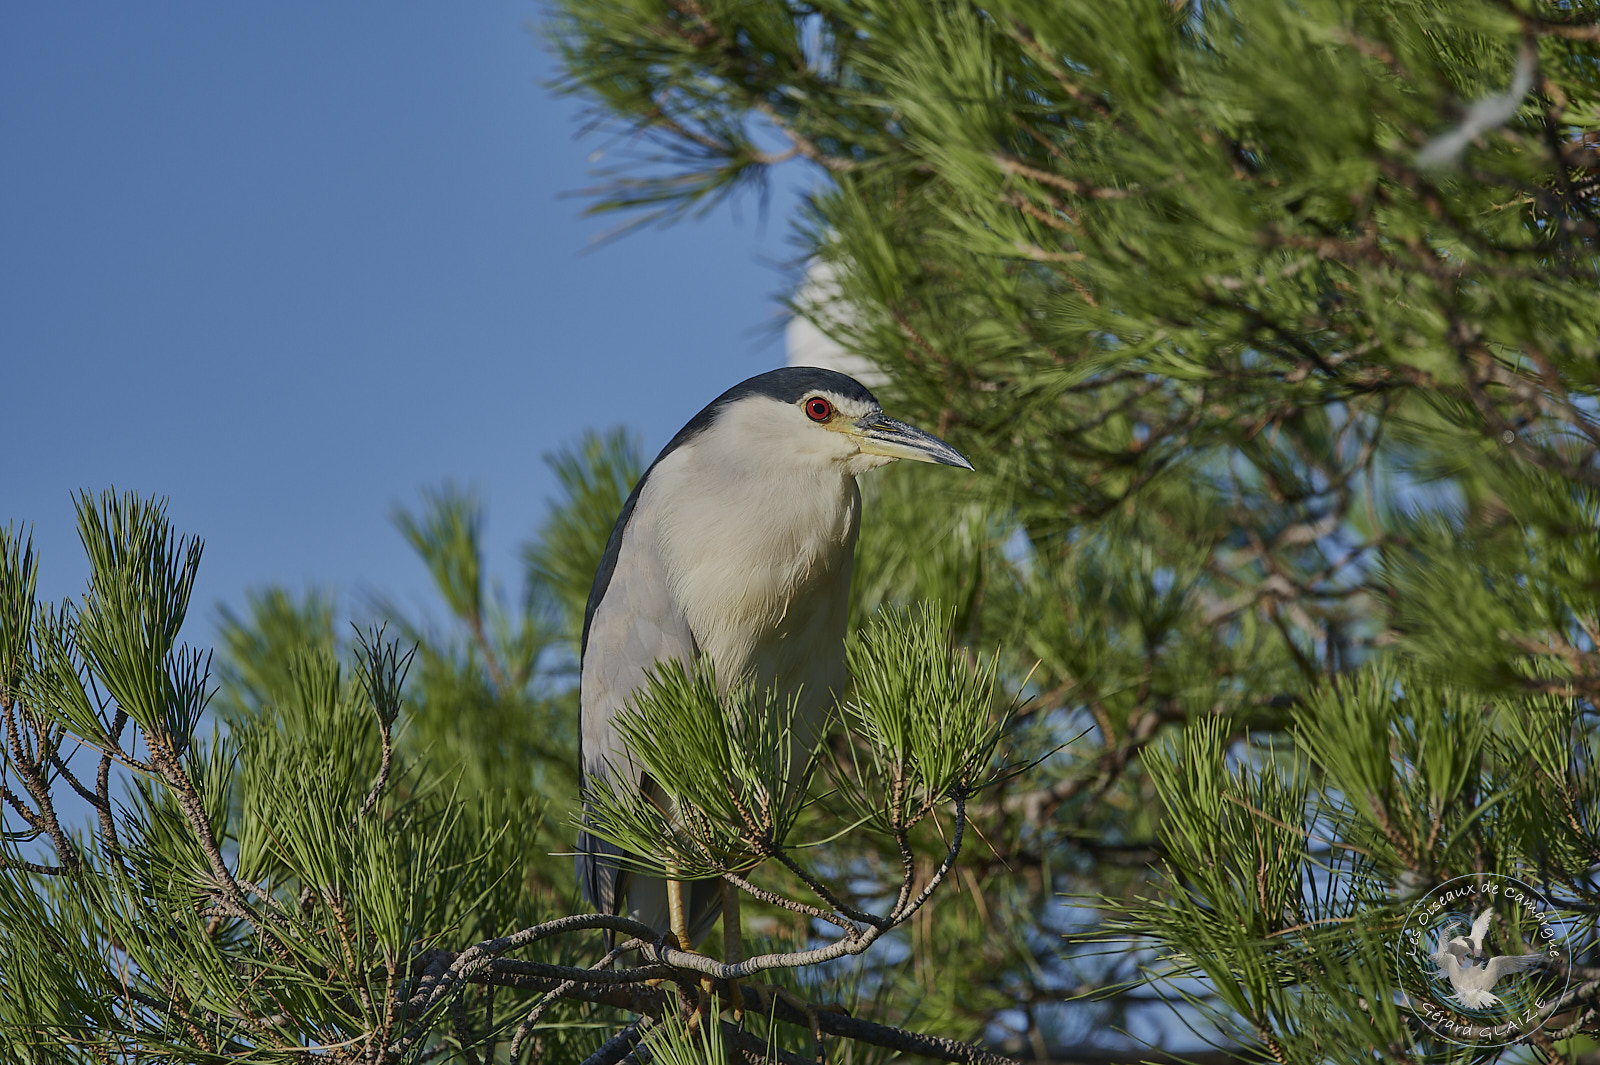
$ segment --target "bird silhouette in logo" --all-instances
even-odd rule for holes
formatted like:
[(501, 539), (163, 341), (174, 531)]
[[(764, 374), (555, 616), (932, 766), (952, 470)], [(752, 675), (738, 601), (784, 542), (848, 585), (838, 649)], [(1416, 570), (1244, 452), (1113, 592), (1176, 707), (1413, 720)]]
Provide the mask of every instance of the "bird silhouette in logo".
[(1475, 960), (1483, 957), (1483, 942), (1494, 914), (1486, 910), (1476, 918), (1468, 936), (1450, 935), (1460, 925), (1452, 925), (1437, 939), (1435, 952), (1428, 956), (1438, 967), (1441, 975), (1450, 981), (1458, 1001), (1469, 1008), (1481, 1009), (1498, 1004), (1501, 999), (1489, 991), (1502, 977), (1538, 967), (1545, 955), (1541, 953), (1494, 956), (1479, 963)]
[(1456, 936), (1449, 941), (1452, 948), (1459, 946), (1476, 963), (1483, 960), (1483, 942), (1494, 915), (1492, 910), (1486, 909), (1475, 918), (1468, 937)]

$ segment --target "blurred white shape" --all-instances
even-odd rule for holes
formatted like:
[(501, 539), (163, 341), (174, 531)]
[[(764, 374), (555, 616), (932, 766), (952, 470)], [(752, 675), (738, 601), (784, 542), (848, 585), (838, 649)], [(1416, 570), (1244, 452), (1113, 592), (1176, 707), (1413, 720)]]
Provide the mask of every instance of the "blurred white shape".
[(786, 359), (789, 366), (816, 366), (847, 374), (872, 389), (887, 382), (887, 376), (869, 360), (847, 351), (813, 322), (812, 317), (830, 324), (847, 325), (854, 321), (854, 309), (841, 295), (835, 269), (830, 263), (813, 259), (793, 300), (805, 313), (792, 316), (785, 330)]
[(1514, 115), (1530, 88), (1535, 70), (1535, 55), (1531, 48), (1524, 46), (1520, 51), (1511, 86), (1505, 93), (1490, 96), (1473, 103), (1457, 126), (1433, 139), (1419, 150), (1416, 157), (1418, 165), (1424, 168), (1437, 168), (1453, 165), (1471, 141), (1482, 133), (1502, 125)]

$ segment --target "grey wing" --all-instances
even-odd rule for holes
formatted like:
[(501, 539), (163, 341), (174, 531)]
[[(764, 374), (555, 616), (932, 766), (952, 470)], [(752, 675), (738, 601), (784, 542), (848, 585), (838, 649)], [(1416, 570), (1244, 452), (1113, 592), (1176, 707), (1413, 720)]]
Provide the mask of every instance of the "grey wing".
[(1493, 910), (1487, 908), (1475, 919), (1469, 935), (1473, 954), (1482, 956), (1483, 951), (1483, 944), (1490, 924), (1494, 916)]
[(1541, 953), (1530, 953), (1532, 954), (1498, 956), (1488, 961), (1484, 968), (1485, 987), (1491, 987), (1499, 978), (1514, 973), (1536, 968), (1545, 960), (1546, 955)]
[[(674, 659), (690, 662), (698, 649), (685, 616), (673, 596), (659, 548), (657, 528), (636, 510), (625, 513), (614, 566), (590, 617), (581, 668), (581, 777), (586, 825), (589, 816), (588, 781), (606, 778), (617, 791), (640, 788), (643, 775), (629, 756), (615, 721), (635, 690), (645, 683), (647, 671), (659, 661)], [(578, 885), (584, 897), (602, 913), (619, 913), (624, 901), (626, 872), (618, 867), (619, 847), (584, 830), (579, 833), (576, 862)]]

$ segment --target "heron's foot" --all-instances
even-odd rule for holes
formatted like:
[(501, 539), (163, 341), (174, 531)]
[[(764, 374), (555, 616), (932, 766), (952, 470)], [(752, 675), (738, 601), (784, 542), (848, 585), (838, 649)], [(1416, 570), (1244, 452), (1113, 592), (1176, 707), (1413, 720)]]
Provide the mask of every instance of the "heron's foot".
[(692, 1037), (709, 1018), (713, 1020), (709, 1006), (710, 1000), (703, 989), (698, 989), (695, 997), (696, 1001), (694, 1006), (688, 1013), (686, 1031)]
[[(698, 1018), (709, 1012), (714, 990), (715, 980), (709, 975), (701, 975), (696, 990), (696, 1003), (691, 1021), (691, 1032), (699, 1022)], [(683, 945), (689, 941), (685, 935), (668, 931), (663, 938), (664, 944), (670, 949), (692, 954), (701, 954), (692, 947)]]
[(734, 1023), (742, 1025), (745, 1008), (744, 996), (739, 981), (730, 979), (726, 983), (728, 1005), (732, 1012)]

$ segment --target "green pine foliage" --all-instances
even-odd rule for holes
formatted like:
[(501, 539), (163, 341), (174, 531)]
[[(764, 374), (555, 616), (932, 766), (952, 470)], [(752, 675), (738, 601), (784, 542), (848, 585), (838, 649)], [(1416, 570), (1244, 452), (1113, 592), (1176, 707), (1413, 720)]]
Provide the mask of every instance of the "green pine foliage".
[(650, 676), (646, 690), (622, 713), (617, 726), (639, 767), (655, 783), (659, 796), (612, 783), (627, 779), (619, 765), (614, 779), (597, 778), (592, 797), (596, 834), (641, 857), (637, 868), (683, 879), (720, 876), (725, 869), (743, 874), (784, 844), (801, 811), (806, 765), (794, 763), (809, 754), (793, 743), (795, 707), (745, 685), (719, 697), (716, 678), (704, 663), (687, 670), (681, 662), (669, 662)]
[(637, 444), (624, 430), (614, 429), (606, 433), (587, 432), (575, 449), (558, 451), (547, 459), (561, 487), (561, 496), (552, 502), (547, 519), (523, 551), (528, 593), (552, 600), (562, 619), (560, 629), (575, 658), (588, 596), (612, 529), (630, 491), (646, 469)]
[[(201, 551), (171, 527), (162, 504), (114, 494), (79, 499), (80, 530), (91, 560), (89, 591), (77, 602), (35, 603), (37, 561), (27, 538), (8, 529), (0, 543), (6, 669), (0, 694), (8, 754), (1, 796), (10, 811), (0, 865), (0, 1050), (13, 1061), (304, 1061), (309, 1052), (338, 1061), (583, 1060), (620, 1030), (660, 1050), (701, 1056), (710, 1030), (720, 1053), (783, 1055), (814, 1047), (822, 1020), (799, 1002), (885, 994), (835, 961), (866, 954), (880, 937), (899, 938), (953, 875), (965, 832), (961, 811), (1004, 771), (995, 669), (954, 651), (944, 619), (884, 613), (851, 653), (864, 682), (827, 787), (805, 790), (821, 752), (795, 738), (791, 714), (764, 693), (739, 688), (730, 715), (709, 672), (666, 666), (625, 726), (666, 807), (624, 791), (599, 805), (600, 828), (656, 868), (682, 876), (725, 876), (750, 898), (744, 958), (735, 965), (684, 953), (626, 919), (585, 917), (572, 887), (570, 847), (576, 829), (574, 631), (561, 629), (560, 588), (536, 563), (583, 537), (585, 517), (620, 503), (632, 448), (619, 436), (558, 459), (569, 494), (528, 549), (530, 584), (515, 608), (485, 591), (481, 506), (453, 488), (427, 494), (420, 512), (397, 511), (396, 524), (434, 576), (450, 615), (441, 623), (410, 619), (379, 599), (401, 641), (379, 626), (338, 636), (330, 597), (267, 589), (221, 620), (225, 660), (213, 679), (207, 655), (177, 643)], [(774, 997), (766, 983), (716, 993), (748, 1010), (742, 1023), (686, 1016), (649, 981), (672, 977), (693, 1003), (703, 971), (718, 979), (772, 973), (789, 997)], [(855, 851), (832, 844), (853, 833), (893, 855), (889, 891), (864, 881)], [(633, 967), (605, 973), (603, 929), (646, 938)], [(842, 1033), (882, 1049), (922, 1038), (901, 1028), (875, 1024)], [(590, 555), (609, 530), (589, 521)], [(88, 820), (69, 811), (73, 795), (91, 808)], [(868, 810), (866, 827), (837, 810)], [(954, 714), (963, 735), (940, 734)]]
[[(1576, 1054), (1590, 998), (1565, 999), (1545, 1035), (1509, 1052), (1452, 1048), (1406, 1014), (1385, 959), (1396, 901), (1463, 874), (1518, 874), (1582, 915), (1595, 907), (1596, 814), (1590, 777), (1600, 630), (1597, 223), (1600, 38), (1593, 4), (1511, 1), (942, 3), (636, 0), (561, 4), (557, 30), (570, 90), (626, 136), (594, 208), (639, 220), (691, 214), (792, 159), (811, 181), (797, 249), (831, 267), (845, 306), (800, 306), (823, 330), (888, 373), (891, 406), (947, 435), (973, 459), (980, 476), (908, 493), (919, 471), (888, 471), (873, 493), (859, 563), (864, 607), (934, 598), (959, 605), (962, 642), (1001, 651), (1001, 684), (1026, 690), (1007, 739), (1036, 769), (1003, 782), (973, 816), (995, 858), (973, 858), (974, 896), (943, 902), (913, 957), (940, 946), (940, 979), (899, 985), (948, 1003), (943, 1024), (1033, 1053), (1133, 1046), (1115, 1028), (1170, 1047), (1210, 1040), (1239, 1058), (1322, 1061)], [(1593, 927), (1570, 944), (1577, 965), (1593, 964)], [(1110, 950), (1099, 926), (1109, 917), (1131, 939)]]
[[(745, 895), (744, 968), (654, 942), (600, 961), (641, 930), (584, 914), (570, 881), (576, 793), (576, 651), (590, 579), (643, 457), (625, 434), (591, 435), (553, 460), (562, 491), (522, 552), (523, 586), (509, 597), (488, 576), (480, 501), (446, 486), (394, 520), (436, 582), (446, 614), (423, 619), (380, 597), (354, 611), (389, 628), (349, 630), (329, 597), (267, 589), (224, 619), (217, 666), (177, 641), (199, 553), (150, 502), (112, 496), (79, 501), (93, 578), (81, 603), (36, 603), (32, 546), (12, 529), (0, 537), (0, 709), (6, 731), (4, 868), (0, 870), (0, 1056), (20, 1061), (419, 1060), (617, 1061), (638, 1041), (658, 1061), (812, 1059), (879, 1062), (894, 1054), (975, 1061), (994, 1051), (1040, 1059), (1418, 1063), (1577, 1060), (1596, 1047), (1600, 826), (1595, 697), (1600, 688), (1600, 131), (1600, 12), (1586, 2), (1383, 0), (904, 3), (887, 0), (559, 0), (552, 26), (571, 90), (621, 135), (595, 207), (634, 222), (693, 216), (791, 162), (812, 184), (796, 233), (798, 259), (831, 266), (846, 307), (801, 307), (840, 343), (886, 371), (885, 405), (952, 440), (979, 469), (960, 480), (900, 464), (869, 477), (851, 609), (853, 685), (800, 793), (783, 706), (742, 691), (731, 717), (703, 670), (663, 668), (628, 725), (657, 791), (602, 801), (603, 831), (661, 871), (721, 876)], [(1525, 977), (1549, 996), (1542, 1030), (1505, 1048), (1441, 1039), (1420, 1009), (1427, 970), (1398, 967), (1408, 917), (1435, 886), (1497, 874), (1531, 883), (1568, 919), (1560, 956), (1575, 978)], [(686, 1012), (707, 978), (726, 1009), (730, 976), (756, 975), (856, 1016), (807, 1011), (746, 981), (743, 1015)], [(1502, 914), (1496, 952), (1522, 947)], [(59, 816), (69, 792), (90, 814)]]

